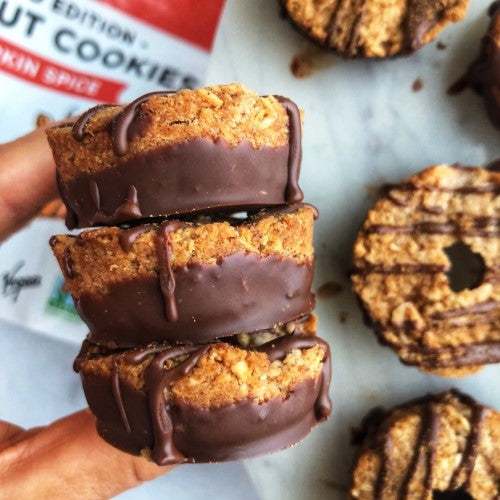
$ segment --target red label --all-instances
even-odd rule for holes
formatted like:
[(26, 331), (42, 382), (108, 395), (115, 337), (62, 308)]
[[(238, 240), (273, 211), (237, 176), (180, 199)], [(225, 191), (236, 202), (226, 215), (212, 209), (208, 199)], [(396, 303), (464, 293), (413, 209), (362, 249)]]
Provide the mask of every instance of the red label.
[(120, 93), (125, 89), (126, 84), (69, 69), (12, 44), (0, 37), (0, 70), (29, 82), (60, 92), (99, 102), (118, 102)]
[(217, 26), (224, 4), (224, 0), (98, 0), (101, 2), (112, 6), (129, 15), (169, 33), (179, 37), (207, 51), (211, 49)]

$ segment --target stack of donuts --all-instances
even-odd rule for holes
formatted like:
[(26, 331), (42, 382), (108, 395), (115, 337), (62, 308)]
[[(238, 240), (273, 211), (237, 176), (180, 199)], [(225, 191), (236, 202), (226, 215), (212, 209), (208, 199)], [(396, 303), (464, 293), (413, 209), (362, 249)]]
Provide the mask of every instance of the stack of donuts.
[(313, 271), (313, 225), (317, 215), (315, 208), (302, 202), (303, 195), (298, 183), (301, 159), (301, 115), (295, 103), (283, 97), (260, 96), (238, 84), (148, 94), (127, 105), (101, 105), (88, 110), (74, 123), (65, 123), (47, 130), (56, 163), (59, 191), (67, 210), (66, 227), (85, 229), (77, 235), (54, 235), (50, 242), (78, 311), (90, 331), (73, 366), (80, 374), (87, 401), (96, 418), (98, 432), (106, 441), (129, 453), (142, 454), (161, 465), (186, 462), (205, 462), (234, 460), (280, 450), (302, 439), (315, 425), (329, 416), (330, 353), (327, 343), (315, 336), (314, 295), (311, 290)]

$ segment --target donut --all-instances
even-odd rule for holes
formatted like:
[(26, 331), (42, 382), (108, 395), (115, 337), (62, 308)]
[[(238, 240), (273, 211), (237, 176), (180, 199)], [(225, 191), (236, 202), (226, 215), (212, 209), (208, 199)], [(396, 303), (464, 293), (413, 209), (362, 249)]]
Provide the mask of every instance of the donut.
[(455, 390), (438, 394), (429, 395), (413, 400), (387, 411), (377, 407), (369, 413), (353, 436), (358, 448), (351, 479), (349, 498), (362, 500), (459, 499), (497, 499), (500, 493), (500, 412), (476, 402), (472, 397)]
[(298, 29), (316, 43), (326, 48), (331, 49), (348, 58), (381, 58), (414, 52), (435, 38), (448, 24), (460, 21), (465, 16), (470, 0), (281, 0), (283, 13)]
[[(421, 370), (446, 376), (465, 375), (476, 371), (486, 364), (500, 362), (500, 173), (484, 169), (451, 165), (437, 165), (429, 168), (394, 185), (386, 186), (384, 193), (369, 212), (357, 236), (354, 246), (352, 283), (368, 322), (375, 330), (381, 343), (392, 348), (404, 363), (417, 366)], [(454, 263), (452, 257), (456, 254), (461, 257)]]

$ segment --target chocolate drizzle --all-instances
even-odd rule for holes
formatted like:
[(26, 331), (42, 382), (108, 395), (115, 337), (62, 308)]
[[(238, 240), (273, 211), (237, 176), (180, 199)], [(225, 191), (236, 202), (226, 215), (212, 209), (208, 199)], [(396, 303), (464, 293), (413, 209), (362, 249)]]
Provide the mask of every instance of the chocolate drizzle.
[(130, 103), (119, 113), (114, 117), (111, 126), (111, 137), (113, 152), (118, 156), (123, 156), (127, 153), (129, 141), (129, 129), (137, 114), (140, 106), (153, 97), (167, 96), (173, 93), (172, 91), (156, 91), (144, 95), (136, 99)]
[(89, 109), (83, 113), (73, 125), (72, 130), (72, 135), (75, 140), (80, 142), (84, 140), (85, 134), (85, 130), (88, 123), (94, 115), (98, 113), (102, 110), (111, 107), (116, 106), (112, 104), (101, 104)]
[[(167, 465), (185, 462), (187, 458), (175, 448), (173, 442), (173, 426), (165, 401), (165, 392), (170, 384), (189, 373), (197, 364), (200, 359), (210, 346), (199, 347), (195, 346), (180, 346), (168, 349), (155, 357), (146, 370), (145, 377), (149, 398), (154, 437), (154, 447), (152, 451), (152, 458), (159, 465)], [(163, 366), (168, 361), (185, 354), (189, 356), (178, 365), (165, 371)]]
[(288, 168), (288, 179), (285, 194), (285, 199), (288, 204), (292, 204), (297, 203), (303, 200), (303, 193), (298, 184), (298, 180), (299, 176), (302, 157), (301, 135), (301, 126), (300, 113), (296, 104), (288, 98), (280, 96), (274, 96), (283, 106), (287, 112), (289, 124), (289, 145)]
[(320, 388), (315, 405), (316, 417), (319, 422), (326, 420), (329, 416), (331, 412), (331, 402), (329, 396), (329, 387), (331, 376), (331, 366), (329, 345), (321, 339), (313, 336), (301, 334), (293, 334), (295, 335), (283, 336), (274, 341), (265, 344), (255, 349), (256, 351), (266, 353), (270, 361), (272, 362), (278, 359), (283, 360), (289, 353), (295, 349), (307, 349), (317, 345), (321, 345), (325, 352), (325, 357), (323, 363)]
[[(376, 224), (369, 226), (365, 229), (365, 234), (407, 234), (411, 235), (420, 234), (438, 235), (455, 234), (462, 237), (471, 236), (480, 236), (485, 238), (490, 237), (496, 237), (500, 235), (500, 219), (491, 217), (476, 217), (472, 222), (472, 227), (464, 231), (458, 223), (441, 223), (429, 221), (423, 221), (407, 226), (396, 226), (380, 224)], [(491, 226), (491, 230), (484, 230)]]
[(423, 498), (426, 498), (428, 494), (432, 492), (433, 486), (434, 467), (440, 423), (439, 413), (434, 402), (431, 400), (426, 404), (422, 410), (420, 430), (415, 447), (414, 445), (415, 453), (408, 469), (401, 487), (401, 492), (399, 496), (400, 499), (410, 498), (410, 487), (416, 475), (422, 448), (426, 452), (424, 486), (424, 493)]
[(115, 355), (112, 361), (111, 380), (111, 386), (114, 399), (116, 403), (124, 426), (127, 432), (129, 433), (131, 432), (131, 428), (128, 420), (121, 393), (119, 372), (117, 364), (121, 355)]
[[(500, 193), (500, 184), (493, 182), (494, 183), (475, 186), (465, 186), (457, 188), (451, 188), (417, 185), (411, 183), (393, 184), (388, 184), (383, 188), (386, 193), (392, 190), (396, 190), (413, 192), (417, 191), (430, 192), (438, 192), (463, 194), (475, 194), (494, 193), (492, 194)], [(462, 168), (457, 166), (452, 166), (455, 168)], [(408, 206), (405, 204), (401, 206)], [(392, 200), (394, 198), (388, 198)]]
[(487, 408), (475, 402), (472, 405), (472, 411), (471, 428), (462, 457), (460, 464), (455, 470), (451, 479), (450, 484), (452, 491), (461, 487), (469, 488), (471, 480), (479, 450), (480, 443), (484, 422), (488, 412)]
[(488, 301), (479, 303), (450, 310), (440, 311), (432, 314), (432, 318), (436, 320), (445, 320), (450, 318), (454, 318), (465, 315), (474, 314), (481, 314), (490, 312), (500, 307), (500, 304), (495, 300), (490, 300)]
[(127, 229), (121, 229), (119, 236), (119, 242), (122, 249), (126, 253), (130, 252), (132, 246), (138, 236), (146, 232), (154, 230), (154, 225), (140, 225)]
[(346, 0), (338, 0), (331, 14), (326, 27), (326, 34), (324, 45), (333, 44), (336, 37), (339, 33), (343, 33), (345, 29), (349, 34), (344, 44), (344, 47), (338, 49), (347, 57), (354, 57), (359, 54), (357, 52), (360, 34), (360, 28), (363, 20), (364, 8), (367, 0), (361, 0), (360, 4), (353, 7), (358, 11), (354, 18), (352, 24), (346, 27), (340, 25), (339, 21), (345, 22), (345, 18), (341, 18), (339, 15), (342, 9), (346, 7)]
[[(145, 371), (146, 392), (149, 398), (149, 404), (154, 436), (154, 447), (152, 451), (152, 458), (159, 465), (167, 465), (185, 462), (185, 457), (175, 447), (173, 443), (173, 426), (168, 410), (168, 405), (165, 400), (165, 392), (171, 384), (183, 376), (187, 375), (196, 365), (201, 356), (208, 350), (209, 345), (201, 347), (197, 346), (179, 346), (166, 349), (160, 346), (154, 346), (113, 356), (113, 365), (111, 380), (113, 395), (118, 408), (124, 426), (127, 433), (132, 432), (127, 415), (121, 393), (119, 374), (117, 367), (118, 360), (131, 364), (140, 364), (150, 356), (154, 356)], [(187, 358), (173, 368), (165, 370), (165, 364), (171, 360), (187, 354)]]
[(179, 221), (165, 221), (158, 227), (158, 236), (156, 244), (160, 272), (159, 276), (160, 280), (160, 285), (165, 301), (165, 311), (166, 317), (169, 322), (176, 322), (178, 319), (178, 315), (175, 297), (175, 288), (176, 284), (174, 275), (171, 264), (172, 253), (171, 244), (169, 237), (169, 233), (178, 230), (186, 225)]
[[(362, 446), (358, 456), (363, 455), (364, 450), (375, 450), (382, 460), (374, 488), (374, 498), (383, 498), (390, 490), (390, 478), (399, 476), (400, 471), (395, 471), (391, 465), (391, 457), (397, 453), (399, 443), (394, 442), (391, 430), (398, 422), (400, 416), (406, 412), (417, 412), (420, 416), (420, 427), (415, 445), (411, 447), (414, 453), (406, 469), (402, 471), (403, 481), (394, 497), (401, 500), (413, 498), (411, 487), (417, 480), (422, 481), (423, 491), (419, 493), (419, 498), (427, 498), (431, 496), (436, 482), (435, 471), (441, 421), (439, 406), (450, 404), (454, 398), (471, 409), (470, 429), (460, 463), (454, 471), (446, 491), (468, 490), (479, 451), (483, 425), (490, 409), (481, 405), (468, 396), (454, 389), (445, 393), (421, 397), (398, 406), (384, 413), (380, 408), (373, 409), (363, 420), (362, 427), (357, 433)], [(423, 479), (419, 479), (418, 468), (421, 463), (424, 468)], [(422, 453), (425, 453), (425, 460), (422, 460)]]

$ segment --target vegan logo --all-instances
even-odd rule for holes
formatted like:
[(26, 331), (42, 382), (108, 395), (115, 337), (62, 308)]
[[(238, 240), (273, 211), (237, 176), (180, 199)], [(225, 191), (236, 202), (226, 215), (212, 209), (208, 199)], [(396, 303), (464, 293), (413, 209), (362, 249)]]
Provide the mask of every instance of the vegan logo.
[(25, 264), (25, 261), (19, 261), (13, 268), (11, 271), (5, 272), (2, 275), (2, 296), (12, 298), (13, 303), (17, 301), (22, 290), (29, 287), (36, 287), (41, 285), (41, 281), (42, 279), (40, 275), (29, 275), (19, 276), (18, 273)]
[(64, 279), (62, 275), (58, 275), (53, 287), (46, 307), (47, 311), (56, 315), (61, 316), (68, 320), (80, 322), (80, 319), (74, 305), (74, 303), (71, 295), (66, 288)]

